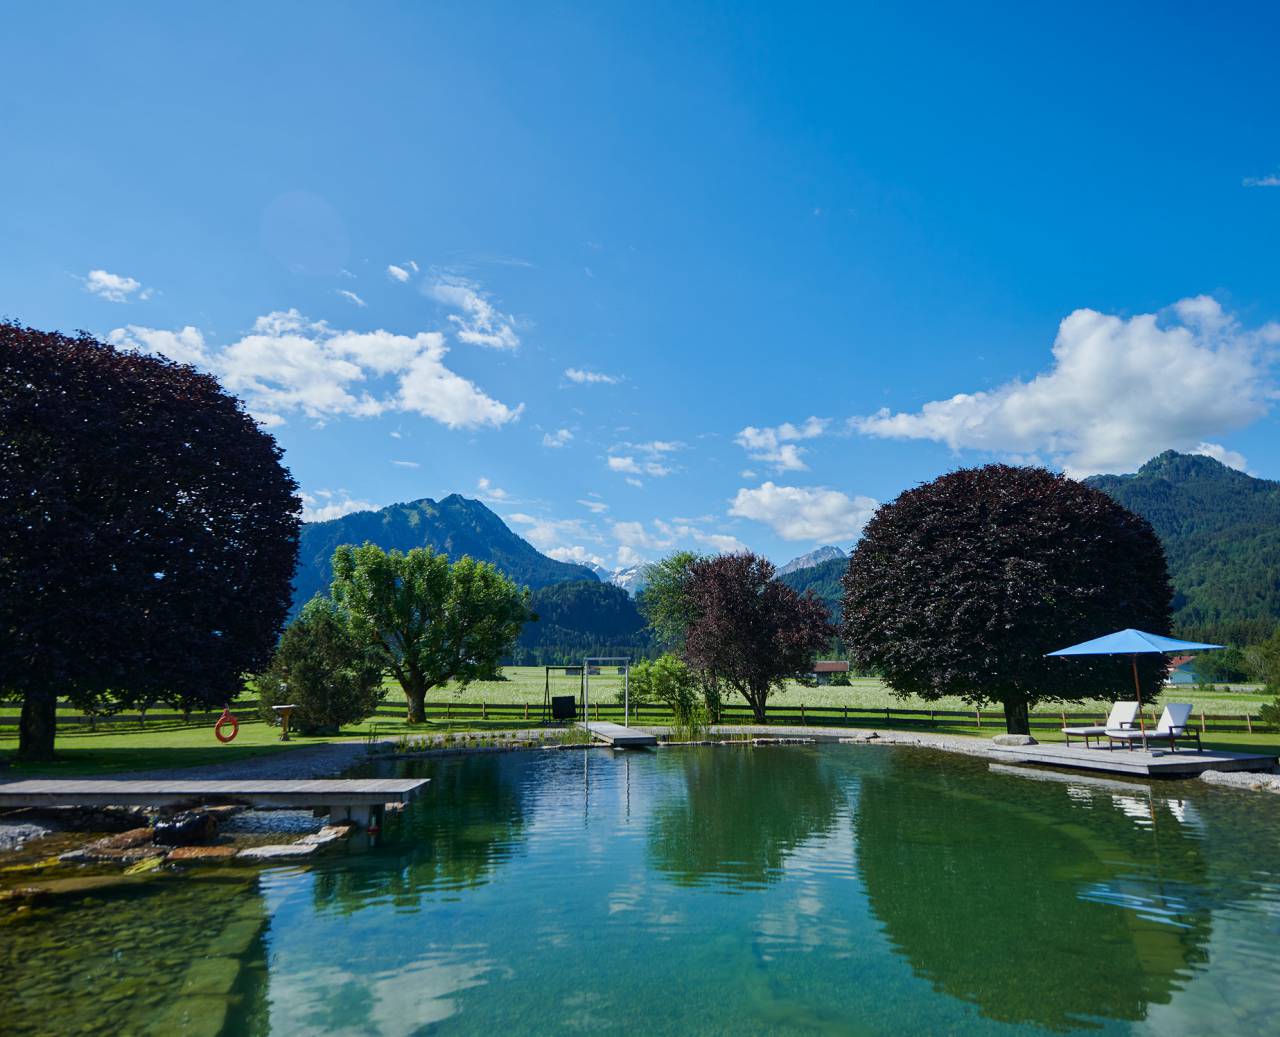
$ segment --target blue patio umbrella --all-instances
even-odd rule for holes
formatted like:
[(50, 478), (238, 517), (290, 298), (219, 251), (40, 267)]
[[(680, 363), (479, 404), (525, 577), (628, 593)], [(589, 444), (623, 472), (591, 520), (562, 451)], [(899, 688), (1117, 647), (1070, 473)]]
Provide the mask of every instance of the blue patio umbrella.
[(1140, 729), (1145, 733), (1145, 725), (1141, 714), (1142, 698), (1137, 666), (1137, 655), (1142, 654), (1168, 654), (1220, 649), (1222, 645), (1181, 640), (1129, 628), (1084, 642), (1048, 653), (1047, 656), (1103, 655), (1131, 655), (1138, 710)]

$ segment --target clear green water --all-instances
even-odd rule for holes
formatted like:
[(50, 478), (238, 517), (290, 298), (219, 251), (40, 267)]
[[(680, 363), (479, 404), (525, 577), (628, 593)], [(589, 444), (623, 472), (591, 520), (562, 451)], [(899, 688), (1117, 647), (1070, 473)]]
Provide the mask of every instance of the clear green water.
[(992, 771), (985, 762), (917, 750), (828, 746), (490, 755), (419, 762), (398, 771), (434, 778), (430, 793), (403, 817), (388, 820), (381, 846), (299, 867), (212, 871), (85, 893), (20, 913), (0, 905), (0, 1029), (7, 1033), (488, 1034), (640, 1029), (644, 1033), (830, 1034), (1078, 1032), (1177, 1034), (1275, 1033), (1280, 1013), (1280, 800), (1186, 783), (1124, 786), (1028, 779)]

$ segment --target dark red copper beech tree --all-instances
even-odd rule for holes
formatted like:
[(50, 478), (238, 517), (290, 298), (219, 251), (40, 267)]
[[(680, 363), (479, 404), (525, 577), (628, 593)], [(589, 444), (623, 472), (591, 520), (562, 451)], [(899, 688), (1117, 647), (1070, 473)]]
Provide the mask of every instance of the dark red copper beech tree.
[[(1115, 699), (1133, 695), (1130, 660), (1105, 657), (1044, 658), (1049, 651), (1132, 626), (1162, 635), (1170, 633), (1172, 592), (1163, 549), (1150, 524), (1101, 492), (1041, 468), (991, 465), (954, 472), (906, 492), (876, 512), (851, 558), (844, 580), (842, 634), (858, 666), (880, 672), (894, 691), (930, 700), (957, 694), (974, 705), (1001, 704), (1009, 733), (1029, 733), (1029, 711), (1040, 700)], [(1156, 700), (1165, 675), (1162, 658), (1139, 658), (1144, 702)]]
[(164, 359), (119, 350), (82, 334), (74, 338), (2, 322), (0, 329), (0, 694), (22, 701), (19, 755), (42, 760), (53, 756), (58, 696), (81, 708), (101, 710), (160, 701), (186, 705), (224, 704), (242, 687), (244, 674), (265, 665), (289, 607), (300, 523), (296, 484), (282, 464), (278, 445), (211, 376)]
[(683, 651), (684, 659), (705, 678), (739, 692), (751, 706), (757, 723), (766, 723), (766, 705), (770, 693), (788, 679), (808, 670), (816, 654), (827, 646), (834, 632), (825, 606), (811, 594), (799, 595), (794, 589), (774, 579), (775, 571), (772, 563), (751, 553), (696, 559), (689, 564), (684, 586), (689, 619)]

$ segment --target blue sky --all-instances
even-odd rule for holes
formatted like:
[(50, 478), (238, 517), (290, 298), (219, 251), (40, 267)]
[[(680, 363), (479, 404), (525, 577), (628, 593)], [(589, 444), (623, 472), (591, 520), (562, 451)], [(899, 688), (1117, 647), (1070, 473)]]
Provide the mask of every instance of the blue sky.
[(26, 8), (7, 15), (13, 47), (0, 67), (0, 314), (41, 328), (86, 329), (131, 348), (160, 351), (215, 371), (277, 434), (314, 515), (456, 492), (484, 498), (517, 530), (556, 556), (625, 565), (683, 545), (708, 550), (748, 546), (781, 561), (823, 542), (848, 546), (877, 502), (953, 467), (999, 458), (1036, 461), (1074, 473), (1129, 471), (1161, 449), (1203, 450), (1262, 476), (1280, 478), (1275, 406), (1280, 327), (1280, 71), (1276, 7), (1079, 5), (1039, 13), (1023, 5), (885, 9), (889, 6), (338, 4)]

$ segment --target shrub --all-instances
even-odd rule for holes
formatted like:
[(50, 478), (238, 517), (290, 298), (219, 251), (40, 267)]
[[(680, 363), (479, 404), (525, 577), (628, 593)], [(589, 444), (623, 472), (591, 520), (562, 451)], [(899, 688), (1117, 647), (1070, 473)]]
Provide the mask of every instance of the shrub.
[(1271, 703), (1264, 704), (1260, 707), (1258, 716), (1260, 721), (1265, 725), (1273, 729), (1280, 730), (1280, 693)]
[(837, 672), (832, 675), (829, 682), (831, 686), (847, 687), (851, 686), (850, 674), (847, 672)]
[(274, 720), (274, 705), (295, 704), (290, 724), (303, 734), (335, 734), (343, 725), (358, 722), (374, 714), (384, 694), (381, 665), (357, 642), (344, 617), (328, 598), (313, 598), (284, 633), (269, 667), (257, 679), (260, 710), (265, 719)]

